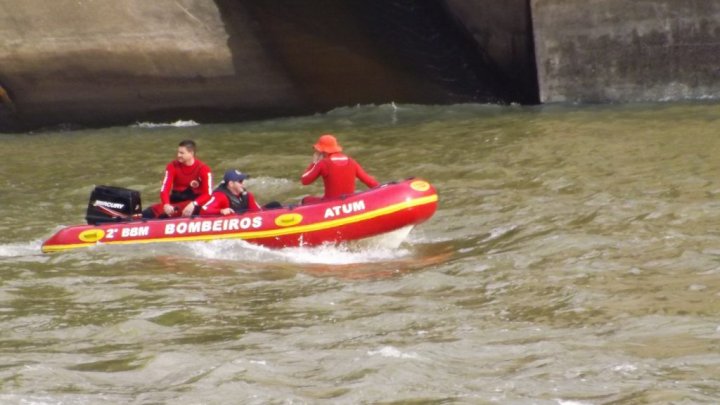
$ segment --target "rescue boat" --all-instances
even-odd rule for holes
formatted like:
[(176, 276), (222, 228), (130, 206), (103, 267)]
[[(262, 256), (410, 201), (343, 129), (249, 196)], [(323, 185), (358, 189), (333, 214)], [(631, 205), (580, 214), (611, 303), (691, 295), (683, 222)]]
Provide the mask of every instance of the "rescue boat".
[(41, 252), (48, 253), (101, 245), (118, 245), (239, 239), (255, 244), (271, 248), (314, 246), (325, 244), (336, 244), (369, 238), (400, 230), (409, 231), (412, 227), (429, 219), (437, 209), (438, 197), (436, 190), (430, 183), (422, 179), (412, 178), (401, 181), (384, 184), (376, 188), (335, 199), (307, 205), (295, 205), (249, 213), (210, 217), (202, 216), (168, 219), (143, 219), (131, 217), (116, 218), (112, 221), (94, 224), (69, 226), (60, 230), (43, 243)]

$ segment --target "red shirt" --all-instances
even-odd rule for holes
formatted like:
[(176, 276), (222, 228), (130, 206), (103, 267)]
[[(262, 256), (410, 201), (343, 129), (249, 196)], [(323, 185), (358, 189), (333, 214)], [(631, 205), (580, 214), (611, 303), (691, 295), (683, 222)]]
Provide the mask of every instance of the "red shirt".
[[(208, 201), (201, 206), (200, 215), (220, 215), (222, 209), (231, 207), (230, 201), (225, 193), (221, 191), (214, 191)], [(261, 211), (261, 207), (256, 201), (252, 193), (247, 192), (248, 204), (247, 212)]]
[(360, 165), (353, 159), (341, 153), (333, 153), (325, 157), (316, 163), (310, 164), (301, 178), (301, 182), (304, 186), (310, 184), (321, 176), (323, 180), (325, 191), (323, 199), (330, 199), (338, 197), (344, 194), (349, 195), (355, 192), (355, 177), (359, 179), (370, 188), (377, 187), (379, 184), (376, 179), (366, 173)]
[(172, 191), (181, 192), (191, 187), (193, 193), (198, 197), (205, 195), (209, 196), (212, 192), (212, 177), (210, 168), (196, 157), (194, 163), (189, 166), (183, 164), (175, 160), (171, 162), (167, 165), (160, 193), (161, 202), (164, 204), (170, 204), (170, 195)]

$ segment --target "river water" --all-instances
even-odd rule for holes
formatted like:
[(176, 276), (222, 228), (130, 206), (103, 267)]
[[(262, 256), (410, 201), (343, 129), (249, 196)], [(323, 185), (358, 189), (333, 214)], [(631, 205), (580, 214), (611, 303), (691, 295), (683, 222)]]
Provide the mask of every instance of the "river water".
[[(147, 123), (126, 127), (2, 136), (0, 248), (0, 404), (360, 404), (708, 404), (720, 401), (720, 104), (697, 103), (618, 106), (555, 106), (533, 107), (473, 105), (439, 106), (386, 105), (343, 108), (321, 115), (247, 123), (207, 125)], [(262, 203), (272, 200), (292, 202), (321, 188), (299, 186), (299, 176), (311, 158), (311, 144), (321, 132), (335, 132), (346, 150), (382, 182), (417, 176), (433, 182), (441, 198), (436, 216), (416, 228), (398, 249), (333, 247), (269, 250), (237, 241), (93, 248), (47, 255), (40, 253), (41, 242), (62, 226), (82, 223), (89, 195), (95, 183), (140, 189), (145, 205), (156, 201), (162, 172), (180, 140), (191, 137), (199, 143), (198, 156), (212, 166), (218, 178), (226, 168), (238, 167), (252, 175), (248, 185)]]

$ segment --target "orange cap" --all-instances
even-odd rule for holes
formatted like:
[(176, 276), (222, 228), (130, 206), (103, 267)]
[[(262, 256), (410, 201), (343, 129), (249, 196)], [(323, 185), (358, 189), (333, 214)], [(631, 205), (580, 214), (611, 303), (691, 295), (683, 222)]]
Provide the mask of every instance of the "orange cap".
[(342, 147), (338, 144), (336, 139), (333, 135), (329, 134), (325, 134), (320, 136), (317, 142), (314, 146), (314, 149), (319, 152), (330, 153), (334, 153), (342, 151)]

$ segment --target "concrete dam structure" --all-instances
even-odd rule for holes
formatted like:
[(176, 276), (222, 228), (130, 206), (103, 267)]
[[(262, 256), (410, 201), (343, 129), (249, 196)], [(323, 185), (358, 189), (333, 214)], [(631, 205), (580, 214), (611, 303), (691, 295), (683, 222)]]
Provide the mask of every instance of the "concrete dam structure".
[(490, 0), (274, 0), (263, 2), (236, 0), (119, 0), (112, 2), (89, 0), (0, 0), (0, 131), (25, 131), (67, 124), (72, 127), (120, 125), (141, 121), (196, 120), (201, 122), (236, 121), (321, 112), (347, 105), (397, 102), (426, 104), (477, 103), (630, 102), (717, 98), (720, 90), (720, 3), (697, 0), (678, 1), (668, 0), (509, 0), (502, 2)]

